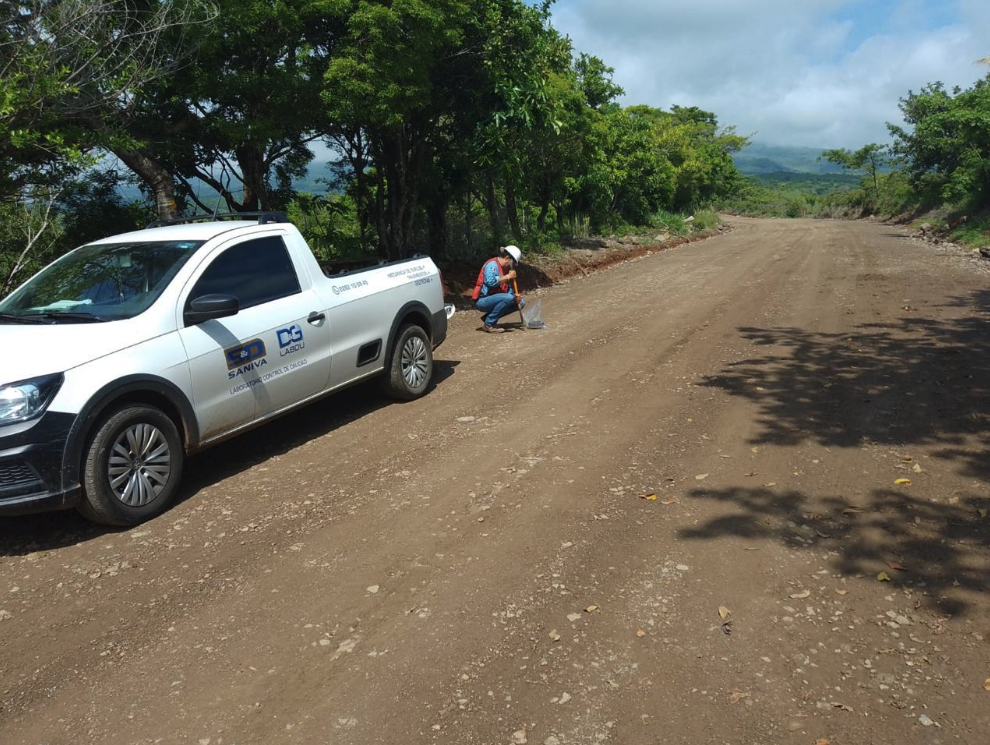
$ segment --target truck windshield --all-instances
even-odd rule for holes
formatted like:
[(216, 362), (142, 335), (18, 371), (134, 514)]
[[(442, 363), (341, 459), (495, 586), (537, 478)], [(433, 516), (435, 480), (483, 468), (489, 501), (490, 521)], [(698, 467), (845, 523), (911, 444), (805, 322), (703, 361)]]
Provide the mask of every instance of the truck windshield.
[(203, 242), (199, 241), (170, 241), (118, 244), (97, 244), (80, 247), (47, 267), (0, 303), (0, 323), (78, 323), (120, 320), (133, 317), (148, 309), (161, 294), (181, 267)]

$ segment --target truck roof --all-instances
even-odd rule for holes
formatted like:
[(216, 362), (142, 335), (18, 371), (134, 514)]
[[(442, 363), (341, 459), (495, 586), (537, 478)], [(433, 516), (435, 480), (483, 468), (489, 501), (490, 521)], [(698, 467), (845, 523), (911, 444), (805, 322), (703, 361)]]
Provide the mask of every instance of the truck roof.
[(207, 241), (223, 233), (240, 228), (257, 227), (258, 221), (224, 221), (162, 226), (112, 236), (93, 242), (98, 244), (105, 243), (137, 243), (175, 241)]
[(219, 235), (233, 230), (277, 223), (289, 223), (287, 217), (282, 212), (249, 212), (245, 213), (229, 213), (214, 215), (201, 215), (155, 223), (142, 230), (112, 236), (93, 242), (99, 244), (159, 242), (170, 241), (207, 241)]

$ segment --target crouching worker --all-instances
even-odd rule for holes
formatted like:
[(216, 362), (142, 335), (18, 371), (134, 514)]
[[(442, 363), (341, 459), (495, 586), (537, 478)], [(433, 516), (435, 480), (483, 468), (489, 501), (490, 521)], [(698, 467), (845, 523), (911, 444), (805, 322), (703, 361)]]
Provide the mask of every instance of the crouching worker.
[(521, 258), (521, 250), (512, 244), (501, 249), (498, 255), (487, 261), (480, 270), (472, 296), (478, 310), (484, 313), (484, 330), (489, 333), (500, 333), (506, 329), (496, 325), (499, 319), (525, 306), (525, 302), (521, 296), (517, 298), (509, 284), (517, 277), (516, 269)]

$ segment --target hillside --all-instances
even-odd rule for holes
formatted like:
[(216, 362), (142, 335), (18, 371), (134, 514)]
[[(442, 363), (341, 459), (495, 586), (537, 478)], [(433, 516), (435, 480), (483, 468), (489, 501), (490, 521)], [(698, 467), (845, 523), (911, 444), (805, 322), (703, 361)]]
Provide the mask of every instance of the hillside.
[(823, 174), (834, 174), (842, 172), (842, 168), (832, 163), (816, 160), (826, 148), (794, 147), (778, 146), (755, 142), (733, 155), (734, 164), (745, 175), (760, 175), (784, 173)]

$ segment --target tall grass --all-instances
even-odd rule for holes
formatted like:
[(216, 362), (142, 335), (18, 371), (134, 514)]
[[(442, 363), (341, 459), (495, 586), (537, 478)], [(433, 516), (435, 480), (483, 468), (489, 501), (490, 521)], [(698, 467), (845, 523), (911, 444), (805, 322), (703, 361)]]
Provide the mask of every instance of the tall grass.
[(697, 231), (705, 231), (714, 230), (718, 228), (721, 222), (718, 215), (714, 209), (701, 209), (694, 213), (693, 229)]
[(673, 236), (687, 236), (690, 232), (689, 223), (686, 222), (685, 216), (663, 210), (659, 210), (653, 217), (651, 221), (651, 227), (662, 230)]

